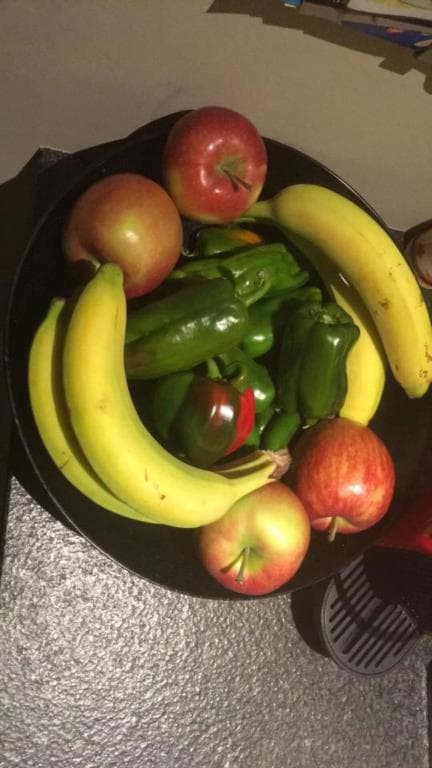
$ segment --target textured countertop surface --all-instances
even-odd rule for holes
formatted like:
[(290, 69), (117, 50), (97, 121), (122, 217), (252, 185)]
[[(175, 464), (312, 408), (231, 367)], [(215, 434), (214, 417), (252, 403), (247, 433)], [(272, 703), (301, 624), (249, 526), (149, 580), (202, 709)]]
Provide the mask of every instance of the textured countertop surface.
[(431, 653), (430, 639), (423, 638), (412, 653), (390, 674), (371, 679), (353, 677), (305, 644), (293, 623), (289, 596), (280, 595), (260, 601), (225, 603), (174, 594), (144, 581), (117, 565), (35, 503), (15, 478), (13, 482), (0, 595), (0, 768), (121, 768), (250, 768), (313, 768), (424, 768), (428, 767), (426, 669)]

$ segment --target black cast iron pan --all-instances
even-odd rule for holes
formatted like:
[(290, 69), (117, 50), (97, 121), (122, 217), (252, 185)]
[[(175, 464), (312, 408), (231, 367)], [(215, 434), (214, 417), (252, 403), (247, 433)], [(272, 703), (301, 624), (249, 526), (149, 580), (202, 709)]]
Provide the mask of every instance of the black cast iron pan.
[[(193, 536), (190, 531), (139, 523), (122, 518), (100, 508), (85, 498), (66, 481), (51, 461), (39, 437), (31, 412), (27, 389), (27, 363), (29, 347), (35, 330), (45, 313), (52, 295), (68, 294), (69, 286), (59, 239), (65, 217), (75, 199), (93, 182), (109, 174), (128, 171), (139, 172), (160, 182), (160, 158), (168, 132), (180, 112), (152, 124), (152, 131), (141, 130), (127, 139), (114, 142), (103, 158), (92, 164), (71, 185), (69, 176), (65, 181), (65, 189), (41, 219), (16, 269), (9, 300), (5, 333), (5, 364), (9, 395), (19, 441), (31, 470), (20, 478), (27, 490), (48, 509), (59, 515), (104, 553), (137, 574), (166, 588), (199, 597), (219, 599), (246, 599), (221, 588), (203, 570), (194, 552)], [(372, 529), (352, 536), (338, 536), (331, 545), (323, 535), (313, 534), (310, 550), (299, 572), (280, 592), (288, 592), (309, 586), (336, 573), (370, 547), (397, 516), (404, 499), (415, 483), (417, 467), (428, 440), (432, 410), (429, 394), (419, 401), (410, 401), (389, 375), (381, 406), (371, 426), (384, 440), (394, 460), (397, 480), (394, 502), (384, 520)], [(366, 202), (350, 186), (314, 159), (291, 147), (266, 138), (269, 168), (263, 197), (271, 196), (284, 186), (298, 182), (309, 182), (326, 186), (345, 195), (379, 218)], [(190, 232), (190, 223), (185, 222), (185, 231)]]

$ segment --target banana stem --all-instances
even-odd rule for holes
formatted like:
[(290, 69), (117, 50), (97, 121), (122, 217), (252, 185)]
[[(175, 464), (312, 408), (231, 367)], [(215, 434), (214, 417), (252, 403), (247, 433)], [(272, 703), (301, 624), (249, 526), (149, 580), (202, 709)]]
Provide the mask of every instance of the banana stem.
[(244, 217), (249, 218), (250, 217), (260, 219), (272, 219), (272, 200), (262, 200), (255, 203), (245, 212)]
[(245, 456), (241, 457), (233, 461), (213, 466), (212, 470), (228, 478), (244, 477), (244, 476), (255, 472), (263, 468), (268, 470), (271, 466), (271, 473), (268, 475), (273, 479), (279, 479), (288, 471), (291, 461), (291, 455), (287, 449), (281, 449), (277, 451), (263, 450), (259, 449)]

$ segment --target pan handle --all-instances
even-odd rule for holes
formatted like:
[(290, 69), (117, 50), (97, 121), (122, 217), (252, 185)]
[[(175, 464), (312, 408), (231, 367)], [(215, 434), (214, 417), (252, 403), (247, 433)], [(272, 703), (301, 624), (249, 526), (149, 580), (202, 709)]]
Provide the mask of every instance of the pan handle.
[(0, 216), (2, 223), (0, 230), (0, 252), (2, 256), (0, 267), (0, 578), (2, 568), (6, 527), (9, 504), (11, 465), (11, 451), (14, 432), (14, 425), (7, 383), (6, 334), (6, 316), (10, 291), (17, 263), (34, 225), (34, 209), (31, 191), (34, 179), (35, 169), (30, 161), (18, 175), (0, 186)]

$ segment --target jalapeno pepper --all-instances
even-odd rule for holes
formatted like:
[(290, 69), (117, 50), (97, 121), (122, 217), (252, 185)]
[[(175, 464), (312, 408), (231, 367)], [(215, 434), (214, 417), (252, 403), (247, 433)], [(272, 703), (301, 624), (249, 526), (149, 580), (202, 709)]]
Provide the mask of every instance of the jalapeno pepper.
[(231, 254), (245, 248), (262, 243), (263, 239), (262, 236), (252, 230), (236, 226), (210, 226), (199, 229), (196, 235), (194, 252), (197, 257), (206, 257), (217, 256), (223, 254)]
[(321, 302), (322, 296), (321, 290), (315, 286), (306, 286), (277, 296), (265, 297), (251, 306), (249, 310), (249, 316), (248, 329), (241, 343), (241, 348), (252, 358), (260, 357), (267, 353), (273, 346), (275, 334), (283, 325), (288, 313), (304, 302)]
[(247, 388), (251, 388), (253, 392), (255, 401), (255, 412), (258, 414), (267, 409), (273, 402), (275, 395), (275, 388), (271, 377), (266, 367), (258, 363), (252, 359), (244, 352), (239, 348), (234, 348), (218, 355), (215, 358), (220, 373), (222, 377), (229, 380), (239, 391), (243, 391)]
[(278, 404), (286, 414), (298, 414), (303, 425), (311, 425), (320, 419), (336, 415), (346, 398), (347, 386), (346, 361), (349, 352), (359, 335), (359, 330), (347, 313), (333, 301), (322, 305), (314, 303), (301, 305), (291, 317), (284, 329), (281, 345), (277, 387)]
[(271, 417), (265, 426), (261, 439), (261, 447), (267, 450), (277, 451), (288, 446), (291, 440), (301, 425), (300, 415), (296, 412), (286, 412), (283, 410), (279, 409), (274, 411)]
[(249, 305), (257, 301), (265, 295), (269, 296), (284, 293), (288, 290), (300, 287), (306, 283), (310, 274), (301, 268), (286, 245), (279, 243), (269, 243), (256, 246), (239, 252), (227, 257), (206, 258), (189, 261), (171, 272), (168, 281), (188, 279), (199, 276), (207, 278), (225, 277), (233, 283), (236, 295)]
[(248, 437), (254, 426), (254, 401), (251, 389), (240, 392), (227, 381), (214, 381), (190, 371), (168, 375), (155, 382), (151, 397), (150, 418), (155, 433), (173, 452), (200, 467), (209, 467), (223, 457), (235, 451)]
[(174, 294), (132, 312), (128, 318), (125, 351), (126, 374), (129, 379), (154, 379), (169, 373), (188, 370), (203, 362), (208, 358), (225, 351), (239, 344), (247, 330), (248, 312), (244, 303), (235, 296), (233, 287), (227, 279), (202, 280), (196, 285), (183, 286)]

